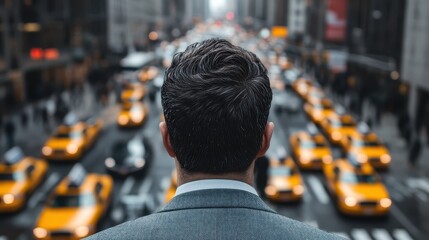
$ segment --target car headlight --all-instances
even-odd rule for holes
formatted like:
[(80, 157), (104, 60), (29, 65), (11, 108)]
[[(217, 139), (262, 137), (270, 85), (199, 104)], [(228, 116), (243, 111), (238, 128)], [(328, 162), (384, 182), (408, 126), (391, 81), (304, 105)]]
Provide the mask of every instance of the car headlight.
[(142, 168), (145, 164), (145, 160), (142, 158), (137, 158), (134, 162), (134, 166), (137, 168)]
[(391, 160), (391, 156), (388, 154), (384, 154), (380, 157), (380, 161), (385, 164), (389, 163)]
[(330, 155), (327, 155), (323, 156), (322, 160), (324, 164), (328, 164), (332, 163), (332, 157)]
[(70, 154), (74, 154), (78, 152), (78, 147), (76, 145), (72, 144), (71, 144), (66, 147), (66, 151)]
[(312, 154), (308, 152), (303, 152), (300, 157), (299, 159), (301, 163), (306, 164), (310, 162), (312, 157)]
[(76, 228), (74, 232), (77, 237), (81, 238), (86, 237), (89, 233), (90, 231), (88, 226), (80, 226)]
[(51, 155), (53, 151), (51, 147), (45, 146), (42, 148), (42, 153), (46, 156)]
[(277, 190), (274, 186), (270, 185), (265, 188), (265, 193), (270, 196), (273, 196), (277, 194)]
[(360, 163), (366, 163), (368, 161), (368, 157), (364, 154), (358, 154), (357, 157), (357, 161)]
[(301, 195), (304, 191), (304, 189), (302, 185), (297, 185), (293, 187), (293, 193), (297, 195)]
[(105, 166), (109, 168), (113, 168), (116, 164), (115, 160), (114, 159), (109, 157), (109, 159), (108, 157), (105, 161)]
[(43, 238), (47, 237), (48, 233), (49, 232), (45, 229), (40, 227), (37, 227), (33, 229), (33, 235), (37, 238)]
[(323, 114), (319, 112), (315, 112), (314, 115), (313, 115), (316, 120), (321, 120), (323, 118)]
[(141, 121), (143, 117), (142, 118), (142, 114), (138, 114), (136, 113), (131, 115), (131, 119), (135, 122)]
[(341, 140), (342, 136), (343, 135), (339, 132), (337, 131), (333, 131), (335, 132), (332, 132), (331, 137), (334, 141), (338, 141)]
[(357, 201), (356, 198), (352, 197), (346, 197), (344, 201), (345, 205), (349, 207), (353, 207), (357, 205)]
[(121, 115), (120, 117), (119, 115), (118, 122), (119, 124), (123, 125), (127, 124), (129, 120), (127, 116), (123, 115)]
[(11, 204), (15, 201), (16, 197), (15, 199), (15, 195), (11, 194), (5, 194), (5, 196), (4, 194), (2, 198), (3, 200), (3, 201), (6, 205)]
[(389, 208), (391, 206), (392, 202), (389, 198), (384, 198), (380, 200), (380, 206), (384, 208)]

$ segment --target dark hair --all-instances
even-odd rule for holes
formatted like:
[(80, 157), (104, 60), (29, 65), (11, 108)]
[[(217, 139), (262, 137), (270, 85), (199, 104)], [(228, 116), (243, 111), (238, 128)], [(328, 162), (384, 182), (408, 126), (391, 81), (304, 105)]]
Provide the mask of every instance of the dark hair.
[(254, 160), (261, 145), (263, 133), (267, 123), (272, 97), (272, 93), (266, 69), (256, 55), (252, 53), (221, 39), (211, 39), (189, 45), (184, 52), (177, 53), (174, 57), (171, 66), (167, 70), (164, 77), (164, 83), (161, 90), (162, 102), (166, 123), (170, 136), (170, 141), (182, 169), (188, 172), (215, 173), (244, 172)]

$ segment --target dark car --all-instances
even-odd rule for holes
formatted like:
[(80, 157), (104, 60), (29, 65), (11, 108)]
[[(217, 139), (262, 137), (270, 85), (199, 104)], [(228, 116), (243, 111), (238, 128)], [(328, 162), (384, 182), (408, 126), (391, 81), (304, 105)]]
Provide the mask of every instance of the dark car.
[(110, 157), (106, 158), (105, 162), (105, 166), (108, 171), (117, 175), (121, 176), (125, 176), (139, 172), (143, 172), (151, 160), (152, 154), (152, 150), (148, 142), (145, 138), (139, 137), (135, 137), (128, 141), (122, 141), (116, 142), (113, 146), (111, 150)]

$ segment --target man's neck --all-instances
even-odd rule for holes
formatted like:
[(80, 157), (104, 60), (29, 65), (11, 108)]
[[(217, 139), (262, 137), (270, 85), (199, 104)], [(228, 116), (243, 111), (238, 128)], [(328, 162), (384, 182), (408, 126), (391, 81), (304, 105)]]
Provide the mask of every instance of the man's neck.
[(243, 182), (253, 186), (253, 173), (250, 177), (248, 174), (244, 173), (235, 173), (217, 174), (195, 173), (186, 173), (182, 171), (184, 170), (180, 170), (179, 169), (177, 182), (179, 186), (186, 183), (194, 181), (212, 179), (234, 180)]

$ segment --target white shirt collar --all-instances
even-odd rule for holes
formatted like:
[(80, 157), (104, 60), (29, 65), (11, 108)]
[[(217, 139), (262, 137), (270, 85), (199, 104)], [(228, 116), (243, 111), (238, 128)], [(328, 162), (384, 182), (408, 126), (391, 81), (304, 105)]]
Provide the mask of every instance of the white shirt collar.
[(179, 186), (176, 191), (175, 196), (177, 196), (184, 193), (201, 190), (214, 189), (232, 189), (246, 191), (253, 194), (258, 195), (256, 191), (253, 187), (246, 183), (239, 181), (235, 180), (223, 179), (208, 179), (204, 180), (199, 180), (186, 183)]

